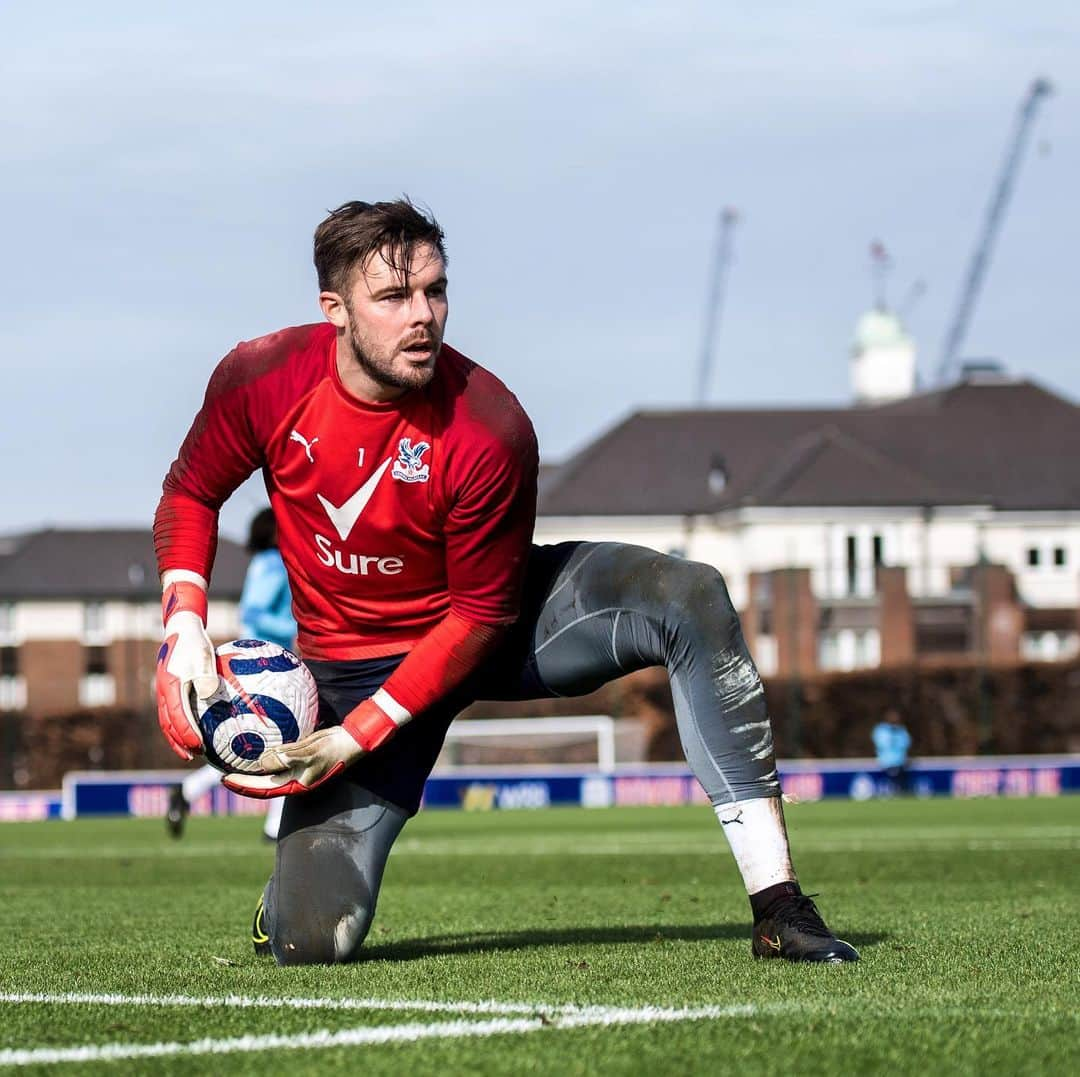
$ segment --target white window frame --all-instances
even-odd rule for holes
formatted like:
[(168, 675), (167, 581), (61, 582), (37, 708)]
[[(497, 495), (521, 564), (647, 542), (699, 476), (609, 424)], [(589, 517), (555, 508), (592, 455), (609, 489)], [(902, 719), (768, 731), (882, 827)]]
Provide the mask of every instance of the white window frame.
[(110, 642), (106, 618), (106, 606), (104, 602), (86, 602), (83, 606), (83, 643), (88, 646), (100, 646)]
[(27, 689), (25, 677), (20, 675), (0, 676), (0, 711), (13, 711), (24, 710), (27, 705)]
[(116, 688), (115, 679), (112, 674), (86, 674), (81, 677), (79, 683), (79, 704), (85, 707), (108, 706), (115, 704), (116, 700)]

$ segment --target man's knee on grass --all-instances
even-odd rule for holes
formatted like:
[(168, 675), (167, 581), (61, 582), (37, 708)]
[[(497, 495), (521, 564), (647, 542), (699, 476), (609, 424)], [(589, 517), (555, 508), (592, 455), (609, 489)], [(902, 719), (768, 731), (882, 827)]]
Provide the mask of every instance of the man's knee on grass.
[(408, 818), (407, 812), (348, 782), (337, 781), (314, 793), (287, 798), (273, 876), (266, 895), (267, 925), (274, 957), (282, 965), (333, 964), (357, 960), (371, 925), (389, 851)]
[(357, 960), (373, 919), (373, 909), (360, 905), (330, 910), (323, 908), (299, 909), (281, 919), (272, 936), (272, 950), (279, 965), (339, 964)]
[(292, 834), (279, 845), (274, 881), (273, 913), (270, 934), (273, 954), (281, 965), (334, 964), (355, 960), (368, 933), (374, 915), (377, 890), (357, 859), (355, 835), (345, 832), (313, 828)]

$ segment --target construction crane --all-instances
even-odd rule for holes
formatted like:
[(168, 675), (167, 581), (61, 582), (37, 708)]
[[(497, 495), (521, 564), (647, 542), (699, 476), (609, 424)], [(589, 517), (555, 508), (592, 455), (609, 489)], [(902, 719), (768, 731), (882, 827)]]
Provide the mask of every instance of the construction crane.
[(1039, 105), (1053, 91), (1049, 80), (1038, 78), (1031, 84), (1020, 106), (1015, 127), (975, 250), (968, 268), (955, 313), (944, 342), (937, 374), (938, 384), (945, 383), (953, 373), (987, 269), (995, 241), (1000, 230)]
[(733, 232), (739, 216), (733, 208), (725, 207), (718, 216), (714, 257), (706, 302), (704, 324), (699, 363), (696, 402), (700, 407), (706, 404), (714, 362), (714, 345), (721, 314), (727, 275), (732, 259)]

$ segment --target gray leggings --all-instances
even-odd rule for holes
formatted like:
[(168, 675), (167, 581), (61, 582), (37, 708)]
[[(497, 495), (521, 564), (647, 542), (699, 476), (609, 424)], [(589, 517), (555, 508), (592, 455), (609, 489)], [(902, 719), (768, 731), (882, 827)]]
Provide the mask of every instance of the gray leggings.
[(714, 804), (779, 795), (771, 729), (760, 678), (748, 651), (723, 578), (710, 566), (658, 553), (645, 548), (617, 543), (580, 543), (557, 574), (539, 612), (532, 635), (537, 672), (552, 695), (582, 695), (619, 676), (650, 666), (665, 666), (669, 675), (678, 730), (686, 760)]
[[(557, 547), (534, 548), (521, 616), (499, 653), (446, 708), (419, 716), (399, 737), (425, 722), (433, 732), (432, 761), (453, 714), (474, 700), (583, 695), (622, 674), (662, 664), (669, 673), (679, 735), (687, 761), (714, 805), (780, 795), (762, 686), (722, 578), (713, 568), (639, 547), (615, 543), (570, 543)], [(381, 797), (356, 782), (340, 780), (313, 793), (287, 799), (274, 872), (265, 892), (266, 916), (273, 952), (280, 964), (333, 963), (355, 959), (368, 932), (389, 850), (413, 810)], [(416, 778), (422, 784), (427, 767)]]
[(392, 845), (408, 818), (408, 813), (350, 782), (338, 781), (307, 795), (287, 798), (278, 840), (274, 872), (264, 892), (264, 922), (276, 960), (281, 965), (324, 964), (354, 960), (371, 926), (385, 865)]

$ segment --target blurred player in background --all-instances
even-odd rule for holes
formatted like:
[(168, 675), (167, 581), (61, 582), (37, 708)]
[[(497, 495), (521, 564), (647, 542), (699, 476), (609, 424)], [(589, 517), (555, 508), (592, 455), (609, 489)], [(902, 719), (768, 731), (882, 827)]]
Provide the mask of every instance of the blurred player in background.
[(872, 738), (878, 763), (892, 793), (903, 793), (907, 791), (908, 781), (908, 755), (911, 745), (911, 736), (902, 722), (900, 712), (895, 708), (889, 708), (879, 723), (875, 725), (872, 731)]
[[(291, 611), (291, 597), (286, 569), (278, 548), (276, 524), (272, 509), (267, 508), (257, 513), (250, 523), (247, 549), (252, 556), (247, 568), (238, 610), (241, 637), (265, 640), (291, 650), (295, 650), (297, 626)], [(192, 772), (171, 791), (166, 821), (170, 833), (178, 839), (182, 835), (191, 804), (217, 786), (223, 777), (221, 771), (208, 764)], [(270, 840), (277, 839), (284, 805), (284, 798), (275, 798), (271, 802), (264, 821), (263, 834)]]
[[(325, 323), (291, 328), (237, 346), (216, 368), (197, 416), (167, 476), (153, 527), (163, 585), (165, 636), (158, 663), (159, 718), (175, 751), (188, 758), (203, 747), (190, 714), (189, 686), (203, 699), (216, 688), (212, 645), (205, 630), (206, 598), (221, 503), (257, 468), (264, 476), (292, 589), (301, 652), (320, 689), (320, 729), (292, 746), (263, 753), (265, 775), (227, 775), (226, 785), (251, 796), (287, 796), (274, 871), (257, 910), (252, 941), (283, 965), (355, 960), (369, 929), (390, 847), (419, 803), (451, 719), (472, 701), (580, 695), (630, 671), (659, 664), (669, 671), (680, 736), (691, 767), (711, 799), (750, 896), (755, 956), (831, 962), (857, 960), (856, 951), (831, 933), (797, 881), (790, 857), (763, 689), (723, 581), (711, 567), (616, 542), (530, 546), (536, 508), (537, 449), (531, 423), (513, 394), (493, 375), (442, 342), (448, 311), (446, 257), (441, 228), (407, 201), (339, 206), (316, 230), (314, 256)], [(508, 223), (509, 235), (527, 241), (522, 221)], [(567, 260), (570, 274), (597, 271)]]

